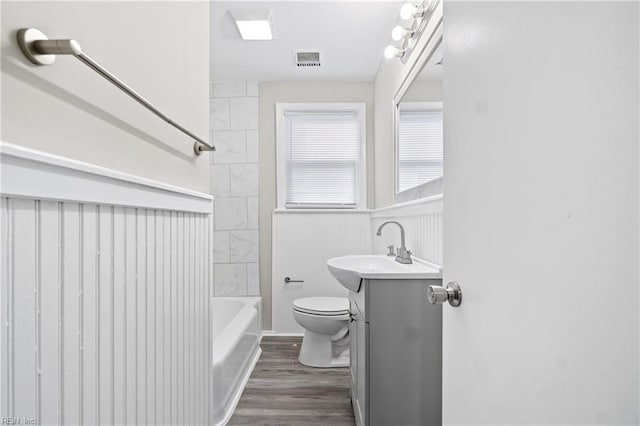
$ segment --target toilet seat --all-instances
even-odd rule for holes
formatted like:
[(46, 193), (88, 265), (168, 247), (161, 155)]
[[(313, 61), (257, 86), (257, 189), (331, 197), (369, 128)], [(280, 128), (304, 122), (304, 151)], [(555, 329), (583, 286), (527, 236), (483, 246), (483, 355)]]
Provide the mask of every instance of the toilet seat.
[(347, 298), (339, 297), (308, 297), (294, 300), (293, 305), (293, 309), (299, 312), (309, 314), (323, 316), (337, 316), (349, 314), (349, 302)]

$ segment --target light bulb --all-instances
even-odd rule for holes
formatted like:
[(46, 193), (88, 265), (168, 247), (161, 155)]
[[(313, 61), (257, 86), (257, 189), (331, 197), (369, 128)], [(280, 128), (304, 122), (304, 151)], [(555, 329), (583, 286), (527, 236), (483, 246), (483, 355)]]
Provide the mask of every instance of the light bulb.
[(403, 37), (405, 33), (405, 31), (403, 27), (399, 25), (395, 27), (394, 27), (391, 34), (393, 40), (396, 41), (400, 41)]
[(414, 35), (414, 31), (410, 29), (405, 28), (399, 25), (399, 26), (394, 27), (392, 31), (392, 39), (395, 41), (399, 41), (410, 38)]
[(407, 30), (403, 29), (401, 25), (397, 25), (391, 32), (391, 38), (395, 41), (399, 41), (403, 39), (407, 33)]
[(400, 18), (404, 20), (408, 20), (416, 17), (422, 13), (423, 11), (422, 7), (414, 3), (405, 3), (400, 10)]
[(396, 55), (396, 51), (397, 49), (393, 46), (387, 46), (384, 51), (384, 57), (387, 59), (391, 59)]
[(394, 46), (390, 45), (385, 48), (384, 53), (384, 57), (387, 59), (392, 59), (392, 58), (401, 56), (401, 50)]

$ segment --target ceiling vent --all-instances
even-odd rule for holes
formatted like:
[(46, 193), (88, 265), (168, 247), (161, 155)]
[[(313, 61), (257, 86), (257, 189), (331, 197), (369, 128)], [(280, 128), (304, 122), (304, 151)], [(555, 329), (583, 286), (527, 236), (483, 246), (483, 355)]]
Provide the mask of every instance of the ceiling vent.
[(321, 67), (320, 58), (320, 52), (316, 51), (299, 51), (295, 53), (295, 59), (297, 67)]

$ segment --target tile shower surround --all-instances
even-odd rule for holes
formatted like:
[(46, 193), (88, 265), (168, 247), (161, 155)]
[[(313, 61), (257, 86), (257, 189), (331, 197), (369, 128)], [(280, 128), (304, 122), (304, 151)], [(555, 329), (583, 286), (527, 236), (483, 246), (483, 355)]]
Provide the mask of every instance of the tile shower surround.
[(258, 179), (259, 166), (258, 161), (258, 82), (213, 82), (211, 86), (210, 101), (210, 115), (211, 135), (217, 150), (211, 156), (211, 193), (215, 198), (214, 207), (213, 258), (214, 284), (214, 292), (216, 296), (251, 296), (260, 294), (259, 276)]

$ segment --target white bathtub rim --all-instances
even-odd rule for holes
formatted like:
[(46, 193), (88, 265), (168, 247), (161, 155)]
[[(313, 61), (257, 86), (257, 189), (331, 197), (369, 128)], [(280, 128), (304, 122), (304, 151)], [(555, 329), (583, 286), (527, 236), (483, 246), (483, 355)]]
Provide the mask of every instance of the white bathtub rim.
[(226, 426), (232, 417), (238, 404), (242, 394), (257, 363), (262, 353), (262, 350), (260, 346), (261, 337), (260, 336), (255, 353), (250, 361), (239, 385), (229, 404), (227, 404), (223, 417), (220, 422), (214, 424), (214, 426)]
[(248, 330), (251, 322), (257, 318), (258, 313), (254, 306), (246, 305), (240, 309), (223, 330), (216, 338), (213, 342), (212, 355), (212, 365), (215, 366), (225, 361), (229, 354), (243, 337), (245, 333), (238, 333), (238, 330)]
[(222, 300), (239, 301), (245, 304), (251, 304), (258, 312), (258, 327), (262, 332), (262, 306), (263, 300), (262, 296), (213, 296), (210, 300)]

